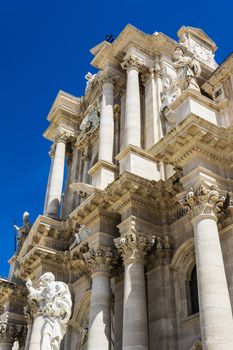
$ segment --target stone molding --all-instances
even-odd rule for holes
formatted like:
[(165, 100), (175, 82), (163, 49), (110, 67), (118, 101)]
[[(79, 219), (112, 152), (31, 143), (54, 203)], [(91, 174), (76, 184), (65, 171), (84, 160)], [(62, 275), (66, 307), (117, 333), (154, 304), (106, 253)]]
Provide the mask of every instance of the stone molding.
[(184, 208), (188, 209), (188, 215), (190, 219), (192, 219), (201, 215), (209, 215), (217, 217), (217, 215), (220, 211), (220, 209), (223, 205), (225, 199), (219, 192), (215, 186), (211, 186), (209, 190), (205, 185), (201, 185), (195, 190), (191, 187), (180, 201)]

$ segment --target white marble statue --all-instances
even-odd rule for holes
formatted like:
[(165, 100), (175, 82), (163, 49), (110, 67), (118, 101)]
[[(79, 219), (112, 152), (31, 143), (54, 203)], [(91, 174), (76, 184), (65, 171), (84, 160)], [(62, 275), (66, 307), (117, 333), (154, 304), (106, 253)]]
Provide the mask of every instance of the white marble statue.
[(93, 83), (95, 78), (97, 75), (98, 74), (93, 74), (89, 72), (85, 75), (85, 79), (87, 80), (85, 91), (85, 95), (87, 92), (91, 87)]
[(191, 89), (200, 92), (200, 89), (197, 82), (197, 77), (199, 77), (201, 73), (201, 68), (199, 63), (195, 58), (195, 56), (193, 57), (184, 56), (184, 52), (182, 48), (180, 47), (176, 47), (175, 52), (174, 50), (173, 56), (175, 60), (174, 65), (177, 71), (177, 81), (179, 88), (183, 91), (187, 89)]
[(48, 272), (43, 274), (40, 278), (40, 287), (37, 289), (32, 286), (32, 282), (30, 279), (25, 283), (29, 291), (29, 299), (37, 301), (43, 314), (43, 325), (41, 331), (41, 350), (59, 350), (61, 341), (64, 335), (66, 330), (67, 324), (71, 315), (71, 311), (72, 303), (70, 292), (67, 285), (63, 282), (55, 281), (55, 276), (50, 272)]

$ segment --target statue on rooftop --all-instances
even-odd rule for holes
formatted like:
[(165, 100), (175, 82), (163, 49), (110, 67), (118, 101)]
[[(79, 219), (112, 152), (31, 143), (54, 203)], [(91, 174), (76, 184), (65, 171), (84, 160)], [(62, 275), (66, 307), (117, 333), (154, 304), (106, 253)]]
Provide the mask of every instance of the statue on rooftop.
[(23, 215), (23, 225), (20, 227), (19, 227), (16, 225), (14, 225), (14, 230), (18, 232), (17, 239), (17, 252), (19, 252), (20, 251), (25, 240), (32, 226), (32, 224), (29, 220), (29, 214), (26, 210)]
[(34, 300), (39, 303), (39, 308), (43, 314), (43, 322), (41, 330), (41, 341), (40, 350), (59, 350), (61, 341), (64, 336), (69, 319), (70, 319), (71, 313), (72, 302), (70, 292), (68, 286), (63, 282), (55, 281), (55, 276), (50, 272), (48, 272), (43, 274), (40, 278), (40, 285), (38, 289), (34, 288), (30, 279), (25, 283), (29, 291), (28, 297), (30, 301)]
[(173, 56), (175, 60), (174, 63), (174, 67), (176, 68), (177, 74), (177, 81), (179, 88), (183, 91), (187, 89), (191, 89), (200, 92), (200, 89), (197, 82), (197, 78), (200, 76), (201, 72), (201, 68), (199, 62), (195, 59), (195, 55), (194, 57), (189, 57), (184, 55), (184, 50), (180, 47), (176, 47), (175, 52), (174, 50)]
[(85, 93), (86, 94), (91, 87), (97, 74), (93, 74), (89, 72), (85, 75), (85, 79), (87, 80), (86, 84)]

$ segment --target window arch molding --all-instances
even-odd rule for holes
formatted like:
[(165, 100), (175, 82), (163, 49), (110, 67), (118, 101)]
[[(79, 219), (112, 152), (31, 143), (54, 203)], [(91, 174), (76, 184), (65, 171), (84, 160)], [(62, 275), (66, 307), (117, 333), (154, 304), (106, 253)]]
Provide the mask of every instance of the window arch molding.
[(177, 318), (178, 322), (182, 322), (186, 320), (191, 313), (191, 306), (190, 289), (189, 283), (191, 279), (192, 272), (194, 268), (196, 263), (195, 256), (195, 249), (194, 238), (190, 238), (181, 245), (177, 250), (174, 255), (170, 265), (174, 272), (174, 286), (175, 290), (176, 310)]

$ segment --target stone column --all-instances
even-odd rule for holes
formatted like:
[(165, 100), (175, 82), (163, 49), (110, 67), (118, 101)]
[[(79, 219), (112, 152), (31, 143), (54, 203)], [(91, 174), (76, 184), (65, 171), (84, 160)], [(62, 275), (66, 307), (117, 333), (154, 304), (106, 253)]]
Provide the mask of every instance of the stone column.
[(52, 171), (53, 167), (53, 164), (55, 152), (55, 144), (52, 144), (50, 151), (49, 150), (49, 155), (51, 159), (51, 163), (50, 167), (49, 176), (47, 184), (46, 194), (44, 206), (43, 214), (46, 215), (48, 203), (48, 195), (50, 190), (51, 176)]
[(84, 164), (83, 167), (83, 175), (82, 182), (88, 184), (90, 183), (89, 178), (90, 178), (88, 173), (90, 165), (89, 162), (90, 164), (90, 159), (89, 150), (87, 146), (85, 150), (85, 151), (82, 152), (82, 159)]
[(144, 270), (145, 258), (149, 245), (147, 238), (142, 234), (130, 229), (129, 232), (119, 239), (115, 240), (116, 245), (123, 258), (125, 267), (124, 282), (124, 297), (123, 320), (123, 343), (122, 350), (148, 350), (148, 335), (147, 312), (146, 297), (145, 274)]
[(160, 67), (157, 62), (155, 66), (150, 68), (149, 72), (143, 75), (143, 79), (145, 87), (145, 138), (144, 136), (145, 142), (145, 148), (148, 149), (160, 140), (163, 136), (161, 121), (161, 115), (160, 111), (161, 101), (161, 97), (160, 97), (162, 89), (161, 82), (161, 71)]
[(91, 306), (90, 304), (88, 344), (87, 349), (90, 350), (110, 350), (111, 326), (111, 308), (110, 271), (111, 264), (112, 258), (112, 253), (108, 251), (104, 253), (104, 251), (100, 249), (92, 250), (84, 256), (86, 260), (91, 269), (92, 277)]
[(141, 124), (140, 101), (139, 78), (139, 69), (141, 65), (136, 57), (130, 55), (125, 57), (125, 59), (122, 64), (122, 68), (127, 71), (127, 80), (126, 99), (125, 122), (125, 139), (124, 146), (126, 147), (130, 144), (136, 146), (141, 147)]
[(49, 190), (48, 197), (47, 215), (54, 218), (58, 217), (59, 208), (61, 200), (62, 190), (63, 184), (64, 168), (65, 158), (66, 146), (66, 142), (68, 138), (67, 134), (63, 133), (59, 134), (56, 140), (56, 145), (53, 166), (51, 174), (51, 178)]
[(216, 215), (223, 203), (224, 198), (220, 196), (219, 192), (215, 188), (208, 189), (202, 185), (195, 191), (189, 190), (183, 203), (185, 207), (189, 209), (189, 215), (194, 228), (195, 248), (199, 297), (200, 317), (202, 340), (202, 344), (203, 350), (221, 350), (219, 349), (229, 350), (233, 349), (233, 323), (231, 306), (223, 259), (220, 242), (217, 225), (217, 217)]
[(102, 102), (100, 119), (99, 136), (99, 152), (98, 159), (106, 161), (112, 164), (113, 157), (113, 153), (114, 131), (114, 124), (113, 101), (113, 84), (114, 80), (112, 75), (107, 72), (105, 72), (100, 76), (100, 80), (102, 84)]

